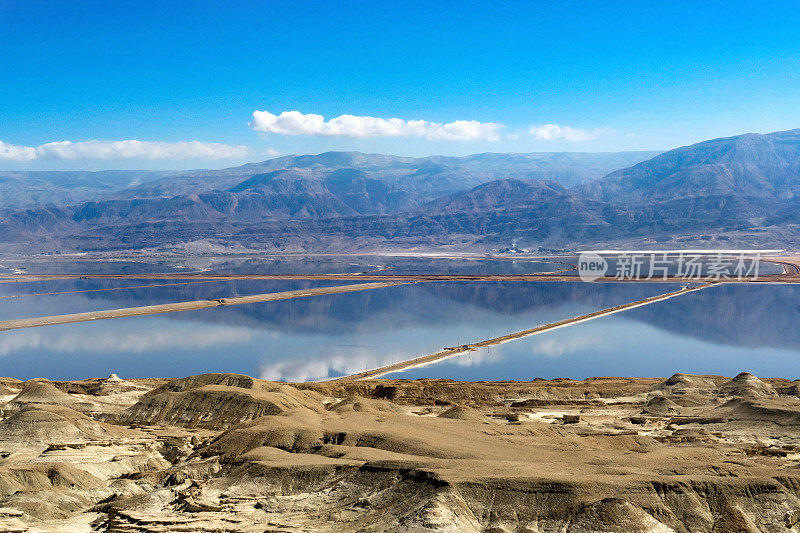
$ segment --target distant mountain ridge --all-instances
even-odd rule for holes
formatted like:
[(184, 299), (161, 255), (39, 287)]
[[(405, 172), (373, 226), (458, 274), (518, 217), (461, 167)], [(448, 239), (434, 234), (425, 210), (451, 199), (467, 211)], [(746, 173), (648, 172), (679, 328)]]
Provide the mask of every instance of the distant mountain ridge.
[(665, 152), (641, 163), (611, 173), (604, 178), (577, 188), (581, 192), (610, 203), (640, 204), (671, 199), (693, 197), (736, 197), (780, 201), (791, 200), (800, 190), (800, 129), (762, 135), (750, 134), (711, 140)]
[(49, 205), (67, 205), (104, 198), (112, 194), (167, 176), (171, 172), (161, 171), (139, 171), (114, 170), (93, 172), (85, 171), (0, 171), (0, 210)]
[(210, 190), (228, 190), (238, 185), (244, 178), (276, 171), (291, 170), (304, 173), (321, 181), (334, 172), (344, 170), (359, 170), (365, 178), (382, 181), (392, 190), (418, 195), (423, 200), (431, 200), (441, 196), (470, 188), (492, 180), (513, 177), (521, 179), (551, 179), (565, 186), (571, 186), (604, 176), (610, 172), (650, 158), (659, 152), (580, 153), (478, 154), (462, 157), (436, 156), (417, 158), (355, 152), (328, 152), (316, 155), (286, 156), (223, 170), (182, 172), (120, 192), (121, 197), (138, 198), (198, 193)]
[(768, 225), (776, 221), (776, 216), (782, 216), (781, 223), (796, 223), (797, 202), (800, 191), (800, 129), (765, 134), (749, 134), (711, 140), (669, 151), (628, 168), (616, 171), (601, 179), (575, 187), (573, 192), (628, 209), (637, 209), (649, 216), (671, 221), (690, 220), (716, 228)]
[(0, 244), (31, 244), (42, 249), (107, 249), (192, 246), (200, 250), (207, 246), (296, 251), (337, 251), (368, 248), (457, 246), (469, 249), (492, 249), (512, 243), (532, 247), (581, 246), (592, 243), (680, 243), (695, 242), (779, 247), (800, 246), (800, 129), (768, 134), (750, 134), (711, 140), (662, 153), (580, 154), (477, 154), (472, 156), (412, 158), (353, 152), (330, 152), (312, 156), (288, 156), (219, 171), (193, 171), (158, 177), (83, 204), (8, 210), (0, 218)]

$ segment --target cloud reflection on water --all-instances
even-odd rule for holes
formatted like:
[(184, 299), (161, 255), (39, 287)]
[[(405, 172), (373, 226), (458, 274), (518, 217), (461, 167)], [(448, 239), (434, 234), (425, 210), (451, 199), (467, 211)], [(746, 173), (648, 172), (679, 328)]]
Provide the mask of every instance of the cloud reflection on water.
[(47, 327), (5, 332), (0, 337), (0, 356), (8, 356), (23, 350), (45, 350), (58, 353), (98, 353), (114, 356), (120, 353), (141, 353), (164, 350), (194, 350), (251, 341), (255, 333), (249, 328), (202, 324), (172, 322), (169, 328), (164, 327), (163, 323), (156, 323), (149, 327), (136, 330), (111, 327), (76, 330), (59, 327)]

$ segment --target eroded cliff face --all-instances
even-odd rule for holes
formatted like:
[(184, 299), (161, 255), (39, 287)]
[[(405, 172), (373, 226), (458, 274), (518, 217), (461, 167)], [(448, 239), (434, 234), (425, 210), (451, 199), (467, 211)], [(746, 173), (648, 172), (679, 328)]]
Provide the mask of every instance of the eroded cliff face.
[(743, 374), (735, 377), (676, 375), (668, 379), (607, 378), (497, 383), (466, 383), (441, 380), (387, 380), (286, 385), (230, 374), (212, 374), (176, 380), (122, 380), (115, 378), (68, 382), (0, 380), (0, 531), (409, 531), (646, 532), (800, 531), (800, 404), (798, 383)]

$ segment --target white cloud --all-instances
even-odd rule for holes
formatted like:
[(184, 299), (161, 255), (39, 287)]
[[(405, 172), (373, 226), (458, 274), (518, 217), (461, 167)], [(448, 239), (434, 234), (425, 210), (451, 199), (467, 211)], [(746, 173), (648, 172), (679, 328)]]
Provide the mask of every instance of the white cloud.
[(219, 143), (207, 143), (198, 141), (182, 142), (141, 141), (135, 140), (109, 141), (91, 140), (82, 142), (63, 141), (47, 143), (36, 147), (17, 146), (0, 142), (0, 160), (29, 161), (40, 158), (71, 160), (80, 159), (100, 159), (104, 160), (123, 159), (173, 160), (186, 159), (219, 159), (242, 158), (251, 153), (247, 146), (236, 146)]
[(36, 152), (35, 148), (8, 144), (0, 141), (0, 160), (21, 161), (29, 161), (36, 158)]
[(322, 115), (306, 114), (296, 111), (285, 111), (278, 115), (258, 110), (253, 113), (253, 119), (249, 126), (256, 131), (289, 135), (306, 135), (361, 138), (370, 137), (401, 137), (406, 136), (423, 137), (433, 140), (481, 140), (496, 141), (500, 139), (499, 131), (505, 126), (498, 123), (483, 123), (472, 120), (460, 120), (445, 124), (418, 120), (407, 120), (396, 118), (387, 119), (365, 116), (343, 115), (326, 121)]
[(554, 124), (539, 125), (531, 126), (528, 133), (533, 136), (538, 140), (556, 140), (579, 141), (592, 140), (613, 131), (607, 128), (597, 128), (590, 131)]

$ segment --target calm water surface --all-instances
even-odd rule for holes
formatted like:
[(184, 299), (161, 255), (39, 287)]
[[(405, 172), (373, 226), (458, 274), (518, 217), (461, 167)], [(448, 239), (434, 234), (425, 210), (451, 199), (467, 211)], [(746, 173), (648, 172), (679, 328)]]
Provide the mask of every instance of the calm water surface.
[[(114, 372), (127, 377), (176, 376), (215, 371), (240, 372), (276, 380), (307, 380), (338, 376), (441, 350), (445, 346), (477, 341), (672, 290), (674, 285), (656, 284), (598, 284), (543, 282), (437, 282), (398, 286), (374, 290), (186, 312), (0, 332), (0, 375), (28, 378), (35, 376), (63, 379), (102, 375)], [(243, 282), (232, 285), (221, 284), (195, 285), (0, 299), (0, 313), (4, 318), (44, 315), (231, 295), (233, 285), (242, 294), (314, 286), (309, 282)]]
[(525, 274), (550, 272), (571, 267), (572, 259), (555, 258), (551, 260), (541, 260), (511, 257), (502, 259), (375, 256), (365, 255), (334, 256), (274, 256), (232, 257), (199, 257), (129, 260), (109, 260), (57, 258), (7, 259), (0, 262), (0, 273), (23, 272), (33, 274), (130, 274), (187, 272), (217, 274), (325, 274), (373, 272), (408, 274)]
[(471, 353), (465, 357), (449, 359), (436, 364), (391, 375), (386, 377), (474, 379), (495, 380), (566, 377), (582, 379), (593, 376), (668, 376), (676, 372), (725, 375), (732, 376), (745, 370), (764, 377), (800, 378), (800, 285), (759, 284), (755, 285), (731, 284), (718, 286), (657, 303)]
[[(679, 286), (665, 283), (495, 282), (440, 282), (415, 284), (368, 291), (151, 316), (0, 332), (0, 375), (21, 378), (75, 379), (116, 373), (124, 377), (181, 376), (205, 372), (237, 372), (278, 380), (315, 380), (347, 374), (435, 352), (449, 346), (478, 341), (674, 290)], [(724, 285), (502, 345), (395, 375), (409, 378), (432, 377), (475, 380), (567, 377), (580, 378), (599, 375), (666, 376), (677, 371), (734, 375), (744, 369), (763, 376), (799, 377), (800, 343), (800, 285)], [(0, 320), (261, 293), (342, 284), (334, 281), (233, 281), (192, 283), (158, 280), (83, 280), (0, 283)], [(36, 261), (23, 266), (29, 271), (56, 273), (97, 272), (160, 272), (184, 270), (238, 273), (362, 272), (387, 267), (401, 273), (522, 273), (559, 270), (565, 265), (521, 260), (461, 260), (371, 257), (339, 258), (220, 258), (154, 262)], [(22, 266), (4, 260), (3, 265), (14, 269)]]

